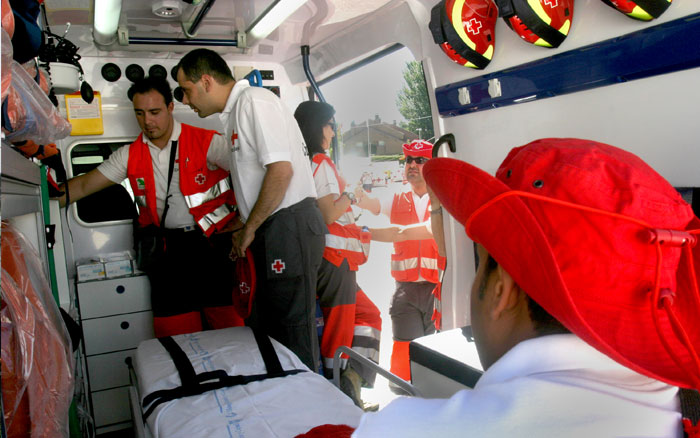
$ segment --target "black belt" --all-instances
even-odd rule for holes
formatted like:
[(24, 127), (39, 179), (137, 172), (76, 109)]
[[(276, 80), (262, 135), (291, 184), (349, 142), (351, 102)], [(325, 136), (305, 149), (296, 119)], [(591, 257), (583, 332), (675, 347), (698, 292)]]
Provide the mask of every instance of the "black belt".
[(240, 385), (262, 380), (296, 374), (307, 371), (296, 369), (284, 371), (268, 336), (257, 331), (252, 330), (267, 371), (265, 374), (228, 376), (226, 372), (222, 370), (209, 371), (197, 374), (186, 354), (170, 336), (158, 339), (170, 355), (177, 369), (182, 385), (176, 388), (154, 391), (143, 398), (143, 408), (147, 409), (143, 415), (144, 422), (159, 404), (188, 396), (198, 395), (211, 390)]
[(178, 228), (162, 228), (163, 234), (167, 236), (170, 235), (174, 235), (183, 234), (195, 231), (197, 230), (197, 227), (193, 225), (194, 226), (190, 226)]

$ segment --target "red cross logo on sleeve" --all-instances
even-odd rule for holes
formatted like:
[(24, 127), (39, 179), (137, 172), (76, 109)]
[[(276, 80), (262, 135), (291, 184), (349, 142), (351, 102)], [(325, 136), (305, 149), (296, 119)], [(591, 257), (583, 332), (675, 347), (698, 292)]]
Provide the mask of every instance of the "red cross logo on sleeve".
[(271, 269), (276, 272), (274, 273), (280, 274), (285, 270), (286, 266), (285, 262), (284, 262), (280, 259), (275, 259), (272, 265), (271, 264)]
[(482, 26), (482, 23), (478, 20), (476, 18), (472, 18), (467, 24), (467, 30), (475, 35), (478, 35)]
[(205, 183), (206, 179), (205, 175), (202, 173), (198, 173), (195, 177), (194, 179), (197, 184), (202, 185)]
[(241, 282), (239, 286), (239, 290), (240, 290), (242, 294), (247, 294), (250, 292), (250, 288), (246, 282)]
[(238, 136), (236, 132), (234, 130), (231, 137), (231, 141), (232, 145), (235, 144), (235, 143), (238, 138)]

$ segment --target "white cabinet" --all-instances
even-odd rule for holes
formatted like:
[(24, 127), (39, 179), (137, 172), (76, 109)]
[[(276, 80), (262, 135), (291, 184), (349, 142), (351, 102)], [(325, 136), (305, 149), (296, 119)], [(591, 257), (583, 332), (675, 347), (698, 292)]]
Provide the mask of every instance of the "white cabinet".
[(83, 332), (85, 353), (87, 358), (87, 370), (96, 429), (98, 434), (114, 430), (131, 427), (131, 417), (128, 398), (129, 375), (125, 360), (135, 354), (135, 349), (142, 340), (153, 338), (153, 320), (150, 308), (150, 284), (146, 276), (133, 276), (120, 278), (87, 282), (76, 284)]

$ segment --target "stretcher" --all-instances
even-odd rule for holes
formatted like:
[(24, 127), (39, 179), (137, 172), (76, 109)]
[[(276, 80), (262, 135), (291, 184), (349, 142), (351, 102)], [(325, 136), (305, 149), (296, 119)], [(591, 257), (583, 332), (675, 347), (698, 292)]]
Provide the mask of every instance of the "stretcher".
[(353, 428), (357, 427), (362, 411), (343, 393), (320, 375), (310, 371), (291, 351), (274, 340), (266, 344), (267, 337), (254, 333), (249, 327), (235, 327), (175, 336), (168, 343), (158, 339), (146, 340), (138, 346), (130, 372), (131, 378), (130, 397), (137, 438), (220, 437), (294, 437), (322, 425), (345, 425)]

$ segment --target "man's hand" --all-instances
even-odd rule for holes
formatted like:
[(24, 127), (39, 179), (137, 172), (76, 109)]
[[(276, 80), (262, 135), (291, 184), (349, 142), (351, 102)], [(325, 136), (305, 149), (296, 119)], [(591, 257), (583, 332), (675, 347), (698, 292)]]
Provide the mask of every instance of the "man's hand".
[(231, 259), (234, 260), (239, 257), (245, 257), (246, 253), (246, 250), (253, 241), (255, 237), (255, 230), (245, 225), (244, 227), (236, 231), (232, 235), (232, 250), (230, 256)]
[(372, 214), (377, 215), (380, 213), (381, 208), (381, 204), (378, 199), (369, 197), (362, 187), (357, 186), (354, 191), (356, 197), (357, 203), (356, 205), (360, 208), (370, 211)]

